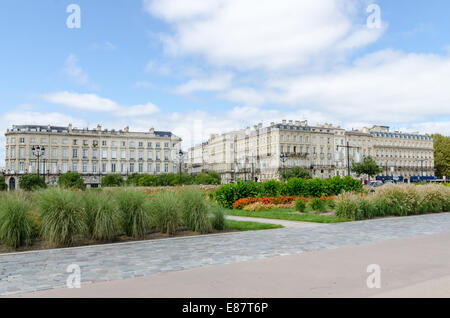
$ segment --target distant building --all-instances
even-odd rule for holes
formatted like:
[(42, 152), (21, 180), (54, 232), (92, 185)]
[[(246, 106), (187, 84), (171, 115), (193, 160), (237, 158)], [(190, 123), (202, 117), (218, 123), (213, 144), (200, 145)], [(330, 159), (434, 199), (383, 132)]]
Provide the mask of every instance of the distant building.
[(433, 140), (429, 137), (424, 135), (395, 132), (389, 132), (389, 127), (378, 126), (368, 129), (346, 131), (345, 129), (328, 124), (313, 126), (308, 125), (307, 121), (288, 121), (284, 120), (280, 123), (272, 123), (266, 127), (260, 124), (240, 130), (218, 135), (212, 135), (207, 141), (193, 147), (188, 152), (188, 171), (193, 174), (205, 171), (213, 170), (221, 174), (223, 183), (235, 182), (237, 179), (262, 181), (272, 179), (279, 179), (283, 170), (295, 167), (301, 167), (310, 171), (313, 177), (325, 178), (348, 175), (348, 163), (359, 162), (367, 157), (371, 157), (381, 166), (386, 168), (385, 175), (400, 175), (406, 177), (422, 175), (434, 176)]
[(111, 173), (117, 173), (126, 177), (134, 173), (145, 173), (154, 174), (178, 172), (177, 155), (181, 145), (181, 139), (170, 132), (156, 131), (152, 128), (147, 132), (131, 132), (128, 127), (122, 130), (107, 130), (98, 125), (96, 129), (76, 129), (71, 124), (67, 127), (24, 125), (14, 126), (5, 133), (6, 139), (5, 176), (9, 189), (17, 189), (21, 176), (27, 173), (37, 173), (38, 169), (37, 159), (32, 150), (33, 146), (38, 146), (45, 148), (44, 154), (39, 160), (39, 173), (45, 177), (45, 181), (50, 184), (56, 184), (59, 176), (66, 172), (71, 171), (80, 173), (88, 187), (98, 187), (101, 183), (102, 176)]

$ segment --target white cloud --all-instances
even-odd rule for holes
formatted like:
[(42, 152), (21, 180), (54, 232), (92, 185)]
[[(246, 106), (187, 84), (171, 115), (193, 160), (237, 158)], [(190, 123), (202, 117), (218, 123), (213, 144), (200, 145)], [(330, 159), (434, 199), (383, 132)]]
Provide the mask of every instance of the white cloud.
[(310, 1), (284, 0), (282, 4), (272, 0), (193, 0), (187, 6), (184, 0), (172, 0), (158, 1), (144, 0), (144, 7), (151, 14), (169, 23), (175, 31), (171, 34), (163, 34), (161, 38), (165, 46), (166, 51), (175, 56), (183, 54), (199, 55), (205, 57), (212, 65), (231, 66), (241, 69), (258, 69), (275, 70), (308, 65), (324, 57), (340, 55), (350, 50), (361, 48), (377, 40), (386, 28), (369, 29), (362, 23), (366, 14), (363, 0), (332, 0)]
[(276, 79), (270, 81), (267, 86), (276, 93), (269, 97), (270, 102), (293, 106), (304, 105), (312, 109), (333, 115), (340, 120), (380, 121), (401, 123), (428, 120), (444, 116), (450, 116), (450, 93), (447, 88), (450, 84), (450, 56), (440, 56), (429, 54), (408, 54), (401, 52), (389, 50), (385, 50), (364, 57), (356, 61), (353, 65), (326, 73)]
[(133, 117), (154, 114), (159, 111), (158, 107), (151, 103), (141, 105), (123, 106), (109, 99), (101, 97), (95, 94), (82, 94), (64, 91), (62, 92), (58, 92), (46, 94), (42, 96), (44, 100), (53, 104), (60, 105), (70, 108), (94, 112), (101, 112), (108, 113), (114, 116), (127, 117)]
[(82, 85), (86, 85), (90, 83), (90, 80), (88, 75), (78, 64), (78, 59), (76, 55), (72, 54), (70, 54), (65, 61), (65, 63), (63, 69), (63, 73), (76, 83)]
[(189, 81), (179, 86), (174, 91), (179, 94), (189, 94), (198, 91), (222, 91), (230, 87), (233, 75), (229, 73), (223, 74), (214, 75), (210, 77), (196, 78)]

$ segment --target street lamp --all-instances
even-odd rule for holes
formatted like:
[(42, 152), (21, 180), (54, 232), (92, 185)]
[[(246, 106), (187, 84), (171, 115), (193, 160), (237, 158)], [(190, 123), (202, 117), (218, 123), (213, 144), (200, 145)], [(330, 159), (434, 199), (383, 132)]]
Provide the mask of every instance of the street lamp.
[[(32, 154), (37, 158), (37, 175), (38, 185), (39, 183), (39, 173), (40, 163), (39, 161), (40, 157), (45, 156), (45, 147), (42, 147), (38, 145), (37, 146), (33, 146), (31, 150), (32, 150)], [(44, 176), (45, 174), (45, 166), (44, 168)], [(45, 179), (45, 176), (44, 177)]]
[(284, 153), (283, 152), (280, 156), (280, 157), (282, 164), (282, 168), (284, 172), (284, 174), (286, 174), (286, 170), (285, 163), (288, 158), (288, 157), (289, 156)]
[(181, 187), (182, 184), (182, 162), (184, 154), (182, 150), (180, 149), (178, 153), (179, 159), (179, 183)]

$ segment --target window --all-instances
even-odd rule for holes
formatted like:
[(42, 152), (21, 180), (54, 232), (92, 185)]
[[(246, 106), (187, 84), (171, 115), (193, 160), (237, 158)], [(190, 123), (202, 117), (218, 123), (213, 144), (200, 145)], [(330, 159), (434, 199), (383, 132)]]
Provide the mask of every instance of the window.
[(143, 151), (139, 151), (139, 160), (143, 160)]
[(126, 146), (126, 142), (124, 141), (122, 141), (121, 144), (122, 147), (125, 147)]
[(83, 162), (82, 165), (82, 171), (83, 173), (87, 173), (88, 168), (87, 167), (87, 162)]
[(129, 146), (131, 147), (135, 147), (135, 145), (134, 141), (130, 141)]
[(138, 166), (138, 171), (139, 173), (143, 173), (143, 163), (139, 163)]
[(88, 146), (88, 140), (83, 140), (83, 146)]
[(124, 160), (126, 159), (126, 155), (125, 150), (122, 150), (121, 153), (121, 159)]
[(63, 145), (67, 145), (67, 141), (68, 143), (67, 139), (63, 139), (62, 142)]
[(143, 147), (143, 142), (139, 142), (138, 145), (139, 147)]
[(83, 159), (89, 158), (88, 157), (88, 150), (87, 149), (83, 149), (82, 151), (82, 155)]
[(164, 171), (166, 173), (168, 173), (168, 164), (165, 164)]
[(19, 147), (19, 158), (24, 158), (25, 156), (25, 148), (21, 147), (20, 149)]
[(77, 145), (77, 140), (75, 138), (73, 141), (73, 145)]
[(160, 151), (156, 151), (156, 160), (160, 160)]
[(20, 137), (19, 142), (23, 144), (24, 142), (25, 144), (25, 138), (21, 138)]
[(52, 158), (57, 158), (57, 149), (52, 149)]
[(107, 141), (106, 140), (102, 140), (102, 146), (107, 146)]
[(52, 139), (52, 144), (56, 145), (57, 143), (57, 139)]
[(148, 160), (152, 160), (153, 159), (152, 152), (153, 151), (148, 151), (148, 157), (147, 155), (148, 159)]
[(62, 164), (62, 173), (66, 173), (67, 171), (67, 164), (68, 163), (64, 162)]
[(96, 147), (98, 146), (98, 140), (93, 140), (93, 146)]
[(116, 158), (117, 160), (117, 151), (116, 150), (112, 150), (111, 155), (111, 159), (115, 160)]
[(24, 171), (25, 163), (23, 162), (19, 162), (19, 173), (24, 173)]
[(116, 141), (112, 141), (111, 144), (112, 147), (116, 147), (117, 146), (117, 142)]
[(97, 159), (97, 149), (93, 149), (92, 153), (92, 157), (93, 159)]
[(152, 165), (153, 164), (149, 163), (147, 165), (147, 172), (150, 173), (152, 172)]
[(93, 173), (97, 173), (97, 162), (93, 162), (92, 165), (92, 171)]
[(116, 165), (117, 164), (113, 163), (111, 165), (111, 172), (114, 173), (116, 172)]
[(130, 150), (130, 160), (134, 160), (135, 159), (134, 154), (134, 150)]
[(62, 156), (63, 158), (67, 158), (68, 156), (67, 149), (63, 149), (62, 152)]
[(107, 168), (106, 163), (102, 163), (102, 173), (106, 173), (107, 172)]
[(166, 161), (169, 160), (169, 153), (170, 152), (166, 151), (164, 153), (164, 158)]
[(107, 150), (102, 150), (102, 159), (107, 159)]
[(73, 149), (73, 158), (77, 158), (78, 157), (77, 154), (77, 149)]
[(156, 143), (156, 148), (160, 148), (160, 143), (158, 143), (160, 142)]
[(123, 163), (121, 163), (120, 167), (121, 165), (121, 173), (125, 173), (125, 164)]
[(148, 142), (147, 145), (148, 148), (151, 148), (152, 146), (152, 142)]
[(130, 173), (134, 173), (134, 163), (130, 163)]
[(72, 163), (72, 172), (77, 172), (78, 170), (77, 163)]
[(156, 164), (156, 173), (159, 173), (160, 171), (160, 164)]
[(164, 145), (165, 148), (169, 148), (169, 144), (167, 141)]

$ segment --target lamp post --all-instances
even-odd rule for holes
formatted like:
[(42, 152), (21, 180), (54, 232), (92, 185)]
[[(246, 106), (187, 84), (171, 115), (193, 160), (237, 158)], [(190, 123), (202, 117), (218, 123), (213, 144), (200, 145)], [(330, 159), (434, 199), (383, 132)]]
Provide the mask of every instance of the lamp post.
[(289, 156), (284, 153), (283, 152), (280, 156), (280, 157), (282, 164), (282, 168), (284, 172), (284, 174), (286, 174), (286, 170), (285, 163), (288, 158), (288, 157)]
[[(32, 154), (37, 158), (37, 175), (38, 185), (39, 183), (39, 177), (40, 169), (39, 171), (40, 166), (40, 162), (39, 161), (40, 157), (45, 156), (45, 147), (42, 147), (38, 145), (37, 146), (33, 146), (31, 150), (32, 150)], [(44, 168), (44, 183), (45, 181), (45, 166)]]
[(184, 154), (182, 150), (180, 149), (178, 153), (179, 159), (179, 183), (181, 187), (182, 184), (182, 162)]

